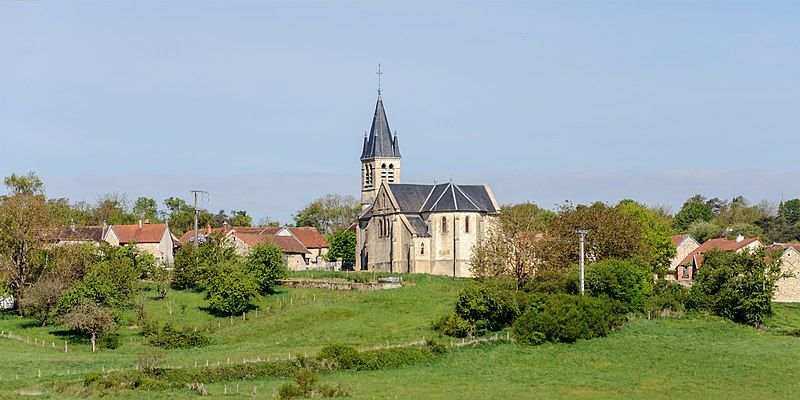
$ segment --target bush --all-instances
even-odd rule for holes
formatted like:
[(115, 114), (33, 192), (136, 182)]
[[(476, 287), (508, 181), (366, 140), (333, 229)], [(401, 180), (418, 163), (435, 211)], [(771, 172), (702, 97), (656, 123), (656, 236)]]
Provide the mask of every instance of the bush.
[(646, 311), (652, 315), (661, 315), (667, 313), (680, 313), (684, 311), (689, 297), (689, 289), (675, 282), (664, 281), (660, 281), (655, 287), (654, 295), (649, 298), (645, 305)]
[(295, 374), (295, 384), (288, 383), (281, 386), (278, 391), (278, 399), (308, 398), (331, 397), (349, 397), (349, 393), (344, 386), (340, 384), (335, 387), (317, 383), (318, 379), (314, 372), (306, 368), (301, 368)]
[(209, 302), (209, 308), (214, 312), (226, 315), (240, 314), (251, 306), (251, 300), (258, 295), (257, 286), (251, 275), (245, 273), (243, 269), (238, 263), (230, 262), (226, 262), (212, 267), (205, 273), (206, 298)]
[(514, 334), (521, 343), (534, 344), (541, 343), (543, 339), (564, 342), (573, 342), (579, 339), (588, 339), (605, 335), (622, 322), (622, 318), (616, 309), (614, 302), (608, 299), (585, 296), (562, 294), (557, 294), (549, 297), (541, 308), (531, 308), (516, 321), (513, 327)]
[(706, 310), (714, 314), (743, 324), (760, 325), (765, 317), (772, 315), (771, 303), (777, 280), (785, 276), (780, 269), (780, 258), (774, 254), (768, 256), (764, 249), (752, 254), (747, 252), (726, 252), (719, 250), (711, 250), (704, 254), (704, 261), (695, 278), (687, 306), (692, 309)]
[(470, 323), (462, 318), (457, 314), (451, 313), (434, 322), (431, 327), (434, 330), (448, 336), (462, 338), (467, 337), (471, 331), (471, 327)]
[(98, 346), (102, 348), (111, 349), (115, 349), (119, 347), (120, 343), (120, 335), (116, 332), (103, 332), (98, 338)]
[(183, 289), (195, 287), (200, 284), (204, 280), (206, 272), (215, 265), (237, 261), (237, 257), (232, 246), (228, 244), (219, 235), (213, 234), (205, 237), (196, 247), (191, 243), (180, 247), (175, 254), (173, 266), (173, 275), (172, 286), (177, 289)]
[(149, 338), (150, 343), (155, 346), (167, 349), (180, 348), (193, 348), (206, 346), (211, 344), (211, 340), (201, 332), (193, 330), (187, 327), (180, 329), (175, 328), (170, 324), (166, 324), (164, 327), (154, 333), (150, 333)]
[(259, 292), (263, 294), (271, 293), (276, 285), (277, 280), (282, 279), (288, 276), (288, 269), (282, 252), (278, 247), (271, 243), (257, 245), (250, 253), (245, 264), (245, 269), (253, 278), (258, 287)]
[(606, 296), (613, 300), (619, 301), (624, 312), (642, 312), (648, 297), (653, 294), (653, 278), (652, 267), (644, 261), (639, 259), (625, 260), (608, 259), (589, 265), (586, 271), (585, 286), (587, 294), (597, 297)]
[(524, 290), (527, 292), (549, 294), (564, 293), (568, 292), (573, 277), (568, 271), (553, 269), (540, 269), (526, 284)]
[(339, 368), (344, 369), (359, 369), (363, 367), (365, 363), (364, 359), (357, 349), (351, 346), (337, 344), (324, 347), (319, 351), (317, 358), (320, 360), (326, 360), (336, 363)]
[(515, 300), (508, 290), (504, 290), (497, 287), (485, 284), (473, 283), (461, 290), (455, 308), (455, 313), (470, 324), (470, 333), (474, 335), (499, 330), (511, 323), (520, 314)]

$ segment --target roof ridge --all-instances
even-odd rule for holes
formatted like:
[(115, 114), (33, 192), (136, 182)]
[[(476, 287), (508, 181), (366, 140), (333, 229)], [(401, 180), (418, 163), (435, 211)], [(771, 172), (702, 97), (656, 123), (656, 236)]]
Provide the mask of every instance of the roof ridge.
[(471, 197), (462, 190), (459, 186), (460, 185), (455, 185), (456, 189), (460, 190), (459, 191), (469, 202), (479, 210), (488, 211), (485, 207), (482, 207), (476, 204)]
[(424, 209), (425, 206), (432, 195), (436, 188), (436, 186), (435, 184), (431, 186), (431, 189), (428, 195), (420, 207), (419, 213), (422, 213)]
[(452, 182), (448, 184), (448, 187), (445, 187), (445, 188), (434, 203), (431, 205), (430, 209), (433, 210), (444, 195), (446, 193), (449, 186), (450, 185), (452, 185)]

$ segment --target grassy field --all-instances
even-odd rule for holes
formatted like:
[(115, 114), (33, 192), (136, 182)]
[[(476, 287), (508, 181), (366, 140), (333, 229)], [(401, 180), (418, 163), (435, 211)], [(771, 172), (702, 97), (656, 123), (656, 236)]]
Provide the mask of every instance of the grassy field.
[[(347, 372), (320, 375), (323, 382), (348, 384), (353, 398), (453, 398), (731, 398), (793, 398), (800, 392), (800, 338), (779, 333), (800, 327), (800, 305), (776, 305), (776, 315), (768, 321), (768, 329), (760, 330), (705, 316), (633, 321), (606, 338), (570, 344), (545, 345), (533, 348), (504, 343), (453, 350), (432, 363), (383, 371)], [(214, 345), (198, 349), (164, 351), (167, 366), (189, 366), (232, 362), (310, 354), (327, 344), (343, 343), (365, 348), (376, 345), (405, 343), (434, 335), (429, 329), (430, 320), (450, 310), (458, 290), (466, 281), (440, 277), (418, 276), (404, 278), (411, 284), (401, 289), (372, 292), (335, 292), (308, 289), (284, 290), (259, 302), (259, 315), (249, 312), (246, 320), (214, 317), (204, 311), (203, 295), (189, 291), (172, 291), (167, 300), (156, 300), (154, 291), (143, 293), (148, 314), (177, 325), (209, 329)], [(87, 343), (56, 328), (32, 326), (32, 321), (9, 315), (0, 316), (0, 330), (11, 331), (31, 340), (31, 344), (0, 338), (0, 353), (4, 362), (0, 378), (0, 397), (35, 395), (41, 398), (93, 397), (95, 393), (86, 393), (80, 382), (85, 372), (133, 368), (139, 354), (152, 349), (139, 334), (134, 311), (128, 312), (123, 319), (121, 347), (91, 354)], [(282, 381), (269, 379), (208, 384), (210, 397), (251, 397), (255, 386), (257, 397), (270, 398)], [(183, 399), (199, 397), (185, 388), (152, 393), (135, 391), (106, 397)], [(70, 341), (70, 352), (63, 353), (63, 340)], [(236, 392), (238, 384), (238, 394), (223, 396), (225, 389)], [(64, 383), (77, 382), (63, 389)]]

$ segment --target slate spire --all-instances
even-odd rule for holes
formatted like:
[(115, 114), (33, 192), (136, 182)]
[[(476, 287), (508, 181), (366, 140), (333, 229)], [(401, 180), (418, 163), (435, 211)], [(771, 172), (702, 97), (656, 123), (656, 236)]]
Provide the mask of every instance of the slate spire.
[(380, 92), (379, 91), (371, 128), (364, 146), (361, 159), (363, 160), (380, 157), (396, 158), (401, 156), (397, 144), (396, 135), (393, 139), (389, 126)]

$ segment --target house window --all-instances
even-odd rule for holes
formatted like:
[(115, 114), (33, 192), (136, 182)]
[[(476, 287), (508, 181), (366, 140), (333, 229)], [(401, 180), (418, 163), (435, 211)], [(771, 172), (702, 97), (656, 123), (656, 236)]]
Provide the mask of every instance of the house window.
[(420, 246), (420, 254), (425, 254), (425, 248), (424, 243), (421, 243)]
[(446, 217), (442, 217), (441, 220), (441, 227), (442, 233), (447, 233), (447, 221)]
[(466, 216), (465, 219), (465, 233), (469, 233), (470, 231), (470, 220), (469, 216)]
[(685, 279), (689, 279), (690, 277), (690, 268), (685, 266), (684, 265), (683, 270), (682, 277)]

